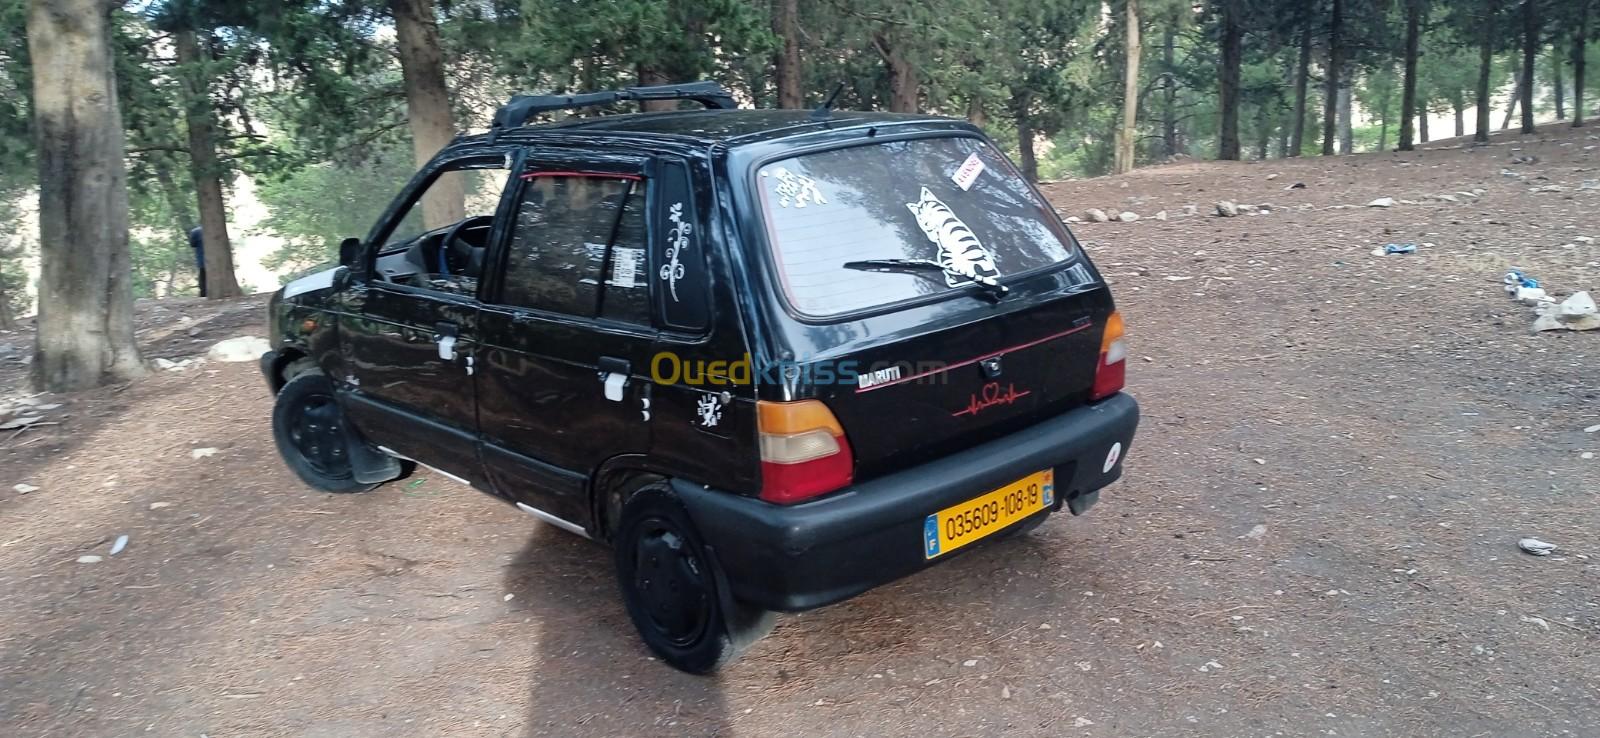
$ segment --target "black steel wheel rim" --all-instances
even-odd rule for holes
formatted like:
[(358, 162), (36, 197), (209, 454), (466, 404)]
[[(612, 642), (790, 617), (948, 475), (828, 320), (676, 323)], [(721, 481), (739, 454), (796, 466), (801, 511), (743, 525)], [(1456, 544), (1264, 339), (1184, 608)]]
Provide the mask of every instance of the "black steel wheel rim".
[(687, 647), (699, 642), (710, 628), (713, 590), (709, 571), (696, 550), (670, 521), (652, 517), (641, 523), (633, 547), (633, 587), (651, 626), (662, 639), (677, 647)]
[(300, 456), (313, 470), (326, 476), (339, 477), (348, 473), (348, 460), (340, 411), (332, 395), (312, 394), (299, 400), (292, 409), (288, 430), (289, 439)]

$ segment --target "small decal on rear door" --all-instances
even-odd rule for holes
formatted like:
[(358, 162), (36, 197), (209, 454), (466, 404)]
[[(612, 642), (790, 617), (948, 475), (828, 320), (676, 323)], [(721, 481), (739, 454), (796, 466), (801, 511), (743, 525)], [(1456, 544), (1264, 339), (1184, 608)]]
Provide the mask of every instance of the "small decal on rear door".
[(714, 428), (720, 423), (722, 412), (722, 405), (718, 397), (711, 395), (703, 395), (698, 399), (696, 408), (700, 426), (706, 428)]

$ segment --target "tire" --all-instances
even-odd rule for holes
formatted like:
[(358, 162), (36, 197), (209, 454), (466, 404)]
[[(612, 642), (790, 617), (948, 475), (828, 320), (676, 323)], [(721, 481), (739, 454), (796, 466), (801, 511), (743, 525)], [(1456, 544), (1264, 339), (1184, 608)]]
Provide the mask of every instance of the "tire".
[(644, 642), (661, 659), (677, 669), (694, 674), (707, 674), (721, 667), (773, 630), (776, 614), (738, 602), (732, 597), (681, 503), (664, 486), (650, 486), (636, 493), (624, 506), (620, 525), (613, 539), (618, 579), (627, 612)]
[(320, 372), (314, 370), (295, 373), (277, 394), (272, 420), (274, 440), (285, 463), (308, 486), (328, 493), (356, 493), (369, 491), (382, 483), (363, 483), (356, 479), (350, 460), (352, 439), (342, 412), (335, 398), (332, 382)]

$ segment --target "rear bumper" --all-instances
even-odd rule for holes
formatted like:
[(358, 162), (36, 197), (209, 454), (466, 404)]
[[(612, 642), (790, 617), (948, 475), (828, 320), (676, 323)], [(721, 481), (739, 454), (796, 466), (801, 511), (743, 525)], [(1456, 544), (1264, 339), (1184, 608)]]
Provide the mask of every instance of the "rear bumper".
[[(1010, 435), (924, 465), (862, 483), (814, 502), (785, 507), (676, 480), (672, 484), (722, 568), (736, 597), (769, 610), (800, 611), (838, 602), (983, 545), (978, 543), (929, 561), (923, 555), (923, 528), (926, 516), (1045, 468), (1056, 469), (1056, 510), (1076, 498), (1080, 511), (1097, 491), (1118, 479), (1138, 422), (1138, 403), (1124, 393), (1102, 401), (1052, 418)], [(1108, 470), (1104, 466), (1113, 445), (1121, 443), (1122, 454)]]

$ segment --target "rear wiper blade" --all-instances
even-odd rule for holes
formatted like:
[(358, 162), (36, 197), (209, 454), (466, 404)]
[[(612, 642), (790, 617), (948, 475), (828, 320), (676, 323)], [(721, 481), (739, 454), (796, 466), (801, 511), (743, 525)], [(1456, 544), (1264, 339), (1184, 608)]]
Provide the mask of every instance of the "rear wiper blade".
[(946, 275), (953, 275), (981, 288), (985, 295), (996, 301), (1007, 294), (1010, 289), (993, 278), (982, 276), (972, 276), (950, 272), (937, 262), (923, 259), (876, 259), (847, 262), (841, 266), (846, 269), (877, 272), (909, 274), (932, 278), (937, 277), (940, 284), (949, 284), (942, 278)]

